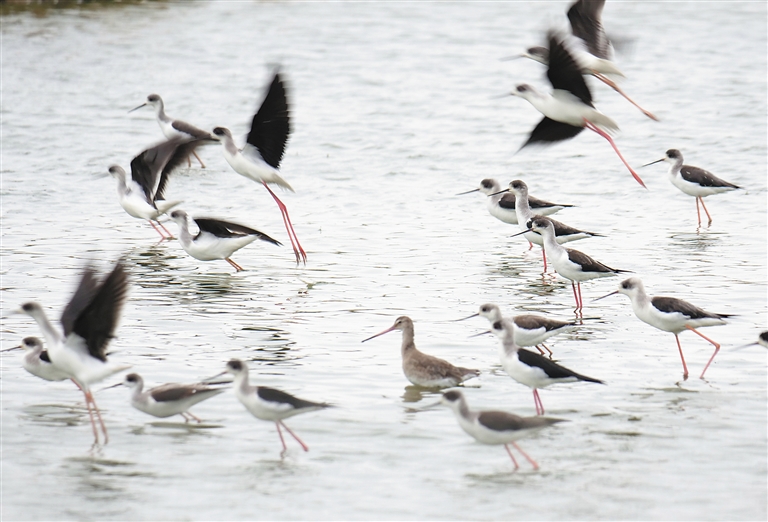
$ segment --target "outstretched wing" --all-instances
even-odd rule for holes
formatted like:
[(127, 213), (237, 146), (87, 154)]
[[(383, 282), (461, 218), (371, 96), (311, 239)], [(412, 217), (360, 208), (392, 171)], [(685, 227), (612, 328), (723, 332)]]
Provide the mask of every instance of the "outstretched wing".
[(548, 32), (549, 48), (549, 64), (547, 76), (554, 89), (568, 91), (589, 106), (593, 106), (591, 93), (586, 83), (581, 70), (575, 59), (566, 46), (566, 40), (565, 36), (555, 31)]
[(258, 112), (254, 115), (250, 131), (247, 138), (247, 143), (257, 148), (264, 161), (277, 170), (283, 157), (288, 138), (291, 131), (289, 109), (285, 85), (278, 71), (274, 77)]
[(567, 12), (567, 16), (570, 22), (573, 35), (583, 40), (585, 43), (589, 52), (599, 58), (606, 59), (610, 59), (610, 43), (602, 26), (601, 19), (602, 11), (606, 0), (577, 0)]
[(153, 194), (154, 194), (153, 200), (164, 200), (164, 193), (170, 174), (185, 162), (197, 147), (210, 143), (216, 143), (215, 139), (211, 138), (209, 133), (206, 137), (185, 141), (180, 141), (176, 142), (165, 162), (163, 165), (157, 180), (157, 184)]
[(200, 231), (200, 233), (205, 232), (209, 233), (221, 238), (239, 237), (245, 235), (254, 235), (262, 240), (281, 246), (281, 243), (267, 235), (257, 230), (238, 224), (220, 220), (208, 218), (198, 218), (194, 220)]
[(577, 127), (553, 120), (545, 116), (534, 129), (531, 133), (528, 139), (521, 147), (521, 149), (534, 144), (549, 144), (569, 139), (574, 137), (582, 131), (584, 127)]

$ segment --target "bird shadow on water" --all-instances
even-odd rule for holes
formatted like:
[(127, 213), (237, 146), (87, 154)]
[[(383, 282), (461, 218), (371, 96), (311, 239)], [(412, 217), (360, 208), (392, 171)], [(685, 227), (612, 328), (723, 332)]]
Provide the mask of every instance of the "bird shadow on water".
[(30, 421), (47, 426), (57, 427), (78, 426), (88, 423), (88, 413), (84, 404), (36, 404), (23, 407), (21, 417)]
[(720, 232), (711, 232), (705, 228), (703, 229), (697, 229), (696, 232), (671, 234), (669, 237), (671, 246), (676, 250), (680, 251), (699, 252), (705, 252), (711, 247), (721, 242), (721, 236), (726, 236), (727, 234)]

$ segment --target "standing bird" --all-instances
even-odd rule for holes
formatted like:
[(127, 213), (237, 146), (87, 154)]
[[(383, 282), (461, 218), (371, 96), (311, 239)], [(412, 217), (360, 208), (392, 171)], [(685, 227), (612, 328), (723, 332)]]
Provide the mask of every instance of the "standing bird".
[(684, 371), (684, 379), (688, 378), (688, 371), (680, 343), (678, 335), (687, 329), (695, 333), (715, 346), (715, 350), (701, 374), (702, 380), (707, 369), (720, 349), (720, 345), (697, 331), (695, 328), (725, 324), (725, 318), (732, 317), (728, 314), (719, 314), (708, 312), (680, 299), (660, 296), (652, 297), (648, 296), (641, 280), (637, 277), (631, 277), (620, 283), (618, 290), (597, 299), (601, 299), (618, 293), (626, 295), (630, 298), (635, 315), (644, 322), (660, 330), (673, 333), (676, 339)]
[[(517, 345), (521, 347), (536, 347), (540, 354), (544, 355), (546, 349), (551, 359), (553, 352), (543, 343), (549, 338), (560, 333), (568, 331), (579, 323), (556, 320), (533, 314), (521, 314), (509, 318), (514, 329), (514, 338)], [(479, 312), (459, 320), (464, 320), (479, 316), (487, 319), (492, 324), (503, 318), (499, 307), (491, 303), (480, 305)]]
[(34, 302), (25, 303), (18, 312), (29, 315), (36, 321), (46, 341), (51, 362), (78, 385), (84, 393), (96, 444), (99, 440), (94, 414), (98, 419), (107, 444), (108, 440), (107, 431), (89, 386), (128, 368), (132, 365), (111, 363), (107, 359), (106, 348), (114, 333), (127, 293), (127, 274), (122, 262), (118, 262), (110, 274), (100, 283), (94, 268), (86, 266), (77, 289), (60, 317), (64, 335), (49, 322), (41, 306)]
[[(514, 194), (517, 204), (515, 210), (520, 227), (524, 230), (524, 236), (528, 241), (532, 248), (533, 243), (542, 247), (542, 253), (544, 265), (544, 273), (547, 269), (546, 254), (544, 250), (543, 239), (540, 234), (533, 232), (528, 232), (526, 224), (532, 219), (538, 217), (543, 217), (543, 214), (534, 214), (529, 204), (528, 187), (522, 180), (515, 180), (509, 183), (509, 188), (502, 192), (509, 192)], [(576, 229), (550, 218), (554, 227), (556, 242), (560, 244), (589, 237), (604, 237), (599, 234)]]
[(212, 134), (223, 144), (223, 156), (235, 172), (262, 184), (272, 196), (280, 209), (298, 265), (300, 258), (306, 264), (306, 254), (299, 242), (294, 230), (286, 207), (273, 191), (269, 188), (268, 184), (275, 184), (293, 192), (293, 188), (280, 175), (278, 170), (291, 129), (289, 108), (285, 86), (280, 74), (276, 72), (261, 106), (253, 118), (247, 142), (242, 149), (238, 149), (228, 128), (216, 127)]
[(539, 354), (521, 348), (516, 344), (514, 336), (514, 328), (509, 320), (502, 319), (492, 324), (491, 331), (501, 340), (500, 361), (503, 368), (515, 381), (532, 388), (537, 415), (544, 414), (544, 408), (538, 392), (538, 388), (543, 388), (556, 383), (565, 383), (581, 381), (603, 384), (603, 381), (579, 374), (554, 362)]
[(414, 340), (414, 328), (413, 321), (407, 316), (398, 317), (393, 326), (362, 341), (365, 342), (369, 340), (395, 330), (402, 330), (402, 345), (401, 350), (403, 371), (407, 379), (414, 385), (429, 388), (442, 388), (456, 386), (466, 380), (479, 375), (480, 370), (457, 367), (444, 360), (423, 353), (417, 349)]
[(219, 375), (227, 373), (233, 374), (235, 379), (234, 383), (236, 395), (238, 399), (252, 415), (261, 420), (271, 421), (275, 422), (282, 445), (281, 457), (287, 450), (281, 430), (281, 425), (299, 443), (304, 451), (310, 450), (306, 444), (283, 423), (284, 419), (303, 413), (328, 408), (330, 404), (312, 402), (300, 399), (282, 391), (272, 388), (260, 386), (249, 386), (248, 368), (241, 360), (233, 359), (226, 364), (226, 370)]
[(188, 226), (188, 215), (183, 210), (176, 210), (170, 213), (170, 218), (179, 225), (180, 232), (179, 236), (182, 247), (188, 254), (196, 259), (204, 261), (217, 260), (225, 260), (239, 272), (244, 269), (229, 258), (233, 253), (258, 239), (280, 246), (279, 242), (263, 233), (245, 226), (225, 221), (208, 218), (201, 218), (193, 219), (199, 230), (194, 237), (190, 232)]
[(736, 185), (721, 179), (706, 170), (696, 167), (683, 164), (683, 156), (678, 149), (670, 149), (665, 152), (665, 157), (642, 166), (644, 167), (664, 161), (671, 163), (669, 170), (669, 178), (672, 184), (684, 193), (696, 198), (698, 225), (701, 225), (699, 202), (704, 209), (709, 221), (708, 225), (712, 224), (712, 219), (704, 203), (703, 197), (742, 188)]
[(520, 234), (533, 231), (538, 233), (543, 237), (545, 253), (558, 274), (567, 279), (571, 280), (575, 299), (577, 312), (583, 310), (583, 301), (581, 295), (581, 282), (597, 278), (613, 276), (619, 273), (625, 273), (629, 271), (610, 268), (577, 250), (566, 248), (557, 243), (555, 236), (554, 227), (550, 219), (545, 217), (532, 218), (528, 223), (528, 229)]
[[(129, 113), (146, 106), (153, 108), (156, 114), (157, 120), (162, 132), (168, 140), (181, 139), (186, 140), (207, 139), (211, 139), (211, 134), (188, 123), (180, 120), (175, 120), (164, 113), (164, 104), (162, 98), (156, 94), (150, 94), (147, 98), (146, 102), (129, 111)], [(188, 152), (193, 154), (200, 164), (203, 169), (205, 165), (196, 153), (194, 149)], [(188, 166), (192, 166), (187, 153)]]
[[(490, 214), (501, 221), (506, 223), (515, 225), (519, 223), (516, 212), (516, 199), (514, 195), (506, 191), (501, 191), (501, 186), (498, 181), (492, 178), (488, 178), (481, 181), (479, 188), (458, 194), (456, 195), (463, 195), (476, 192), (480, 192), (487, 196), (487, 207)], [(572, 205), (558, 204), (538, 199), (530, 196), (528, 202), (531, 208), (535, 209), (538, 214), (547, 216), (555, 213), (564, 208), (574, 206)]]
[(439, 404), (447, 406), (453, 411), (462, 429), (480, 443), (492, 445), (504, 445), (517, 470), (519, 466), (508, 445), (512, 444), (532, 465), (535, 470), (539, 468), (538, 464), (516, 444), (517, 440), (527, 437), (543, 429), (560, 422), (564, 422), (564, 419), (541, 417), (522, 417), (503, 411), (471, 411), (462, 391), (452, 390), (443, 394)]
[(113, 386), (114, 387), (124, 385), (132, 389), (131, 405), (138, 410), (158, 418), (165, 418), (180, 414), (187, 424), (191, 418), (200, 423), (200, 419), (187, 410), (198, 403), (224, 392), (224, 389), (210, 386), (202, 383), (192, 384), (180, 384), (172, 383), (161, 385), (143, 392), (144, 381), (137, 373), (131, 373), (126, 376), (124, 381)]
[(172, 238), (171, 234), (157, 219), (182, 201), (164, 201), (164, 192), (169, 176), (194, 149), (204, 143), (206, 139), (192, 140), (181, 138), (175, 138), (145, 150), (131, 161), (131, 172), (130, 177), (121, 166), (115, 165), (109, 167), (109, 173), (118, 180), (118, 193), (121, 205), (128, 214), (139, 219), (146, 219), (163, 239)]
[(606, 138), (634, 178), (645, 188), (645, 184), (622, 156), (611, 137), (603, 128), (612, 131), (618, 130), (618, 125), (611, 119), (595, 109), (592, 100), (592, 95), (582, 76), (581, 70), (574, 57), (567, 48), (563, 37), (554, 31), (548, 33), (549, 45), (549, 63), (547, 76), (553, 88), (552, 94), (541, 93), (528, 84), (520, 84), (509, 94), (524, 98), (545, 116), (535, 128), (521, 148), (537, 143), (548, 144), (576, 137), (585, 127)]
[(2, 351), (8, 351), (22, 349), (26, 351), (22, 360), (22, 366), (27, 372), (44, 380), (49, 381), (61, 381), (70, 379), (69, 375), (58, 368), (51, 361), (47, 350), (45, 350), (42, 340), (37, 337), (30, 336), (23, 338), (21, 345), (4, 350)]

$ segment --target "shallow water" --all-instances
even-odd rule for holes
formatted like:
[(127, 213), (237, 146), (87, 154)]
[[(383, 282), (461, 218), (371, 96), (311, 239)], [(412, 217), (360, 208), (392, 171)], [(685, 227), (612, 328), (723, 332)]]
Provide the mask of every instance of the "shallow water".
[[(495, 98), (520, 81), (547, 87), (540, 64), (498, 60), (537, 42), (543, 29), (562, 20), (567, 3), (286, 3), (194, 2), (11, 14), (2, 18), (2, 346), (9, 347), (38, 330), (28, 317), (7, 315), (25, 300), (39, 300), (54, 319), (62, 310), (86, 259), (105, 267), (125, 255), (132, 275), (131, 291), (112, 350), (114, 360), (130, 363), (150, 383), (193, 381), (219, 372), (232, 356), (249, 361), (253, 381), (339, 406), (286, 421), (312, 448), (307, 454), (289, 439), (289, 455), (281, 460), (275, 426), (254, 420), (229, 392), (193, 409), (207, 424), (188, 427), (133, 411), (120, 387), (96, 395), (110, 432), (110, 444), (95, 449), (80, 394), (69, 383), (44, 383), (25, 373), (16, 354), (2, 354), (2, 518), (10, 520), (92, 519), (766, 519), (766, 350), (734, 350), (766, 328), (766, 6), (762, 3), (608, 3), (603, 20), (610, 32), (630, 39), (629, 49), (617, 59), (626, 76), (623, 88), (662, 120), (651, 122), (608, 88), (591, 82), (598, 107), (622, 125), (616, 142), (633, 166), (653, 161), (669, 149), (746, 189), (708, 198), (712, 227), (697, 230), (693, 200), (669, 184), (663, 164), (640, 170), (648, 192), (632, 180), (604, 139), (588, 134), (550, 148), (515, 152), (540, 116), (521, 98)], [(684, 382), (673, 336), (639, 322), (624, 296), (591, 302), (616, 288), (618, 277), (584, 284), (585, 325), (549, 344), (562, 364), (608, 383), (557, 385), (541, 392), (547, 413), (570, 421), (519, 443), (542, 467), (535, 473), (524, 460), (517, 474), (502, 448), (481, 445), (462, 432), (448, 410), (419, 411), (438, 397), (408, 387), (400, 368), (398, 333), (360, 344), (405, 313), (414, 319), (419, 348), (484, 373), (465, 391), (472, 406), (534, 414), (531, 392), (501, 371), (492, 337), (468, 338), (486, 327), (483, 321), (451, 322), (475, 312), (480, 303), (496, 302), (508, 313), (527, 311), (573, 317), (571, 285), (541, 277), (540, 255), (487, 213), (481, 195), (454, 196), (474, 187), (485, 177), (525, 180), (536, 197), (578, 205), (554, 216), (571, 225), (606, 235), (573, 245), (609, 265), (636, 272), (652, 294), (679, 296), (708, 310), (737, 315), (729, 324), (703, 332), (724, 345), (703, 382), (696, 377), (711, 354), (711, 345), (691, 333), (680, 336), (692, 376)], [(233, 256), (247, 271), (235, 275), (225, 262), (200, 263), (187, 256), (175, 241), (158, 244), (154, 231), (119, 208), (113, 180), (96, 178), (115, 162), (127, 168), (133, 156), (162, 137), (150, 111), (126, 114), (154, 91), (164, 96), (169, 114), (205, 128), (223, 124), (242, 137), (275, 63), (280, 63), (291, 84), (294, 129), (281, 170), (297, 192), (283, 196), (310, 262), (295, 268), (290, 248), (254, 244)], [(184, 169), (174, 176), (167, 194), (193, 215), (211, 215), (251, 225), (288, 244), (279, 214), (266, 190), (232, 172), (215, 146), (200, 153), (209, 168)]]

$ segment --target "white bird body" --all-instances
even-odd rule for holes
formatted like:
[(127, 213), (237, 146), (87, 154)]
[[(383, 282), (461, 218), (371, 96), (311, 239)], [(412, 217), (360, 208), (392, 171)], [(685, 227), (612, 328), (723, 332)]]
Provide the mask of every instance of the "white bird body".
[(60, 369), (51, 361), (48, 353), (44, 348), (42, 341), (36, 337), (25, 337), (21, 345), (11, 349), (23, 348), (25, 353), (22, 359), (22, 366), (27, 372), (44, 380), (49, 381), (61, 381), (70, 379), (69, 375)]
[(223, 155), (228, 164), (239, 174), (256, 182), (270, 184), (275, 184), (294, 193), (294, 190), (288, 182), (280, 176), (279, 171), (264, 161), (261, 155), (256, 148), (251, 145), (246, 143), (242, 149), (238, 149), (230, 132), (228, 129), (223, 129), (227, 132), (219, 134), (214, 131), (223, 143)]
[(175, 201), (157, 200), (153, 203), (147, 199), (147, 195), (139, 184), (132, 180), (127, 174), (122, 167), (114, 166), (111, 171), (118, 180), (118, 191), (120, 206), (131, 216), (139, 219), (156, 220), (162, 215), (174, 207), (182, 203), (182, 201)]
[(127, 375), (123, 384), (132, 389), (131, 398), (131, 405), (138, 410), (158, 418), (165, 418), (180, 414), (187, 420), (187, 415), (194, 417), (188, 410), (196, 404), (226, 391), (220, 388), (213, 388), (204, 384), (182, 384), (170, 383), (161, 385), (143, 392), (143, 379), (138, 375), (134, 373)]
[(540, 92), (530, 85), (524, 84), (516, 89), (511, 94), (524, 98), (545, 116), (553, 120), (576, 127), (585, 127), (585, 120), (603, 129), (611, 132), (619, 130), (618, 125), (610, 118), (594, 108), (586, 104), (570, 92), (562, 89), (553, 89), (551, 94)]

